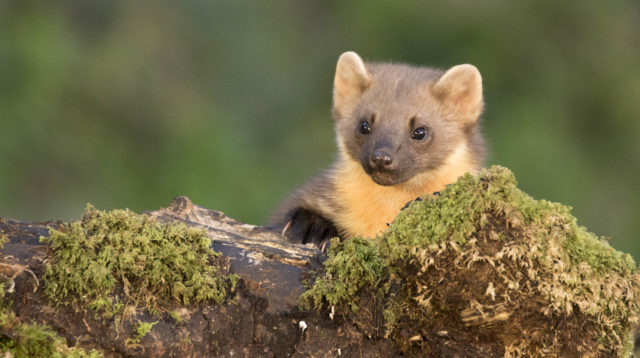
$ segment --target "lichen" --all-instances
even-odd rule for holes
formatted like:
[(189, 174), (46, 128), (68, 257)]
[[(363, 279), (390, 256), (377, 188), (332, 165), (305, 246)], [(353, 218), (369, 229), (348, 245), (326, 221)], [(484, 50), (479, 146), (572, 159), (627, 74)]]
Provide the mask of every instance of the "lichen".
[[(579, 225), (567, 206), (534, 199), (519, 189), (512, 173), (505, 168), (496, 166), (474, 175), (467, 174), (441, 192), (439, 196), (428, 195), (400, 213), (389, 229), (376, 240), (364, 241), (360, 239), (334, 246), (325, 265), (326, 272), (317, 278), (313, 287), (302, 296), (302, 303), (321, 309), (333, 308), (361, 327), (376, 326), (376, 321), (353, 314), (364, 303), (367, 311), (382, 310), (386, 335), (393, 338), (404, 350), (434, 355), (438, 348), (429, 343), (440, 331), (460, 337), (469, 334), (480, 339), (487, 349), (508, 356), (562, 355), (567, 356), (616, 356), (629, 349), (629, 337), (639, 315), (640, 275), (632, 258), (611, 248), (605, 240), (594, 235)], [(379, 299), (363, 300), (372, 294)], [(375, 270), (361, 269), (375, 266)]]
[(127, 210), (100, 211), (88, 205), (81, 220), (70, 223), (58, 230), (52, 229), (49, 236), (40, 239), (49, 246), (45, 261), (44, 288), (45, 295), (57, 303), (72, 303), (106, 310), (109, 314), (120, 304), (108, 298), (118, 288), (120, 300), (144, 308), (158, 309), (164, 303), (177, 302), (185, 305), (210, 301), (220, 303), (224, 301), (229, 287), (228, 277), (222, 275), (217, 265), (219, 254), (210, 248), (211, 241), (203, 229), (188, 227), (183, 224), (163, 224), (146, 215), (140, 215)]

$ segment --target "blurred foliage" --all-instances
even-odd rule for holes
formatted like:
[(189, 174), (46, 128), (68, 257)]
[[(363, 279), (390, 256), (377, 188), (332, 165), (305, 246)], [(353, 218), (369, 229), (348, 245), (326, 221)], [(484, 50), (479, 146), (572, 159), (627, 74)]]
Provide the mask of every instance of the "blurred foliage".
[(285, 194), (329, 164), (336, 154), (330, 112), (331, 86), (336, 59), (342, 51), (353, 50), (370, 60), (391, 60), (445, 68), (460, 63), (474, 63), (483, 74), (487, 107), (484, 124), (491, 151), (490, 162), (510, 167), (520, 180), (520, 187), (534, 196), (571, 205), (581, 224), (601, 235), (612, 236), (612, 246), (640, 257), (640, 153), (640, 4), (631, 0), (566, 2), (493, 0), (433, 2), (404, 0), (396, 1), (198, 1), (172, 2), (131, 1), (87, 2), (66, 0), (53, 3), (34, 1), (0, 2), (0, 216), (29, 220), (56, 218), (68, 220), (78, 216), (87, 201), (103, 209), (127, 207), (138, 211), (166, 206), (174, 195), (186, 195), (202, 205), (251, 223), (263, 223), (271, 210)]

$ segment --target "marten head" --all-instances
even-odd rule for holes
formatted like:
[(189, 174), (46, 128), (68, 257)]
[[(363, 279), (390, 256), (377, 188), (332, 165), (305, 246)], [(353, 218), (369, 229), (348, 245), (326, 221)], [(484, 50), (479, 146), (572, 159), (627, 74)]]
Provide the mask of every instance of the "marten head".
[(483, 109), (482, 80), (478, 68), (468, 64), (455, 66), (445, 71), (399, 64), (379, 63), (365, 63), (355, 52), (345, 52), (338, 60), (334, 82), (333, 109), (340, 152), (345, 159), (359, 162), (366, 173), (379, 185), (395, 185), (407, 182), (421, 174), (433, 173), (455, 155), (478, 166), (483, 159), (484, 149), (478, 126), (478, 121)]

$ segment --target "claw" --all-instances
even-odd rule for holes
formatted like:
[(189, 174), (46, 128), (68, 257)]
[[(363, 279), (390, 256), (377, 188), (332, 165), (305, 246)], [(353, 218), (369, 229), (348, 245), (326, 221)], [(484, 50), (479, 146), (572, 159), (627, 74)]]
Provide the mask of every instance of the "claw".
[(286, 238), (286, 233), (290, 227), (292, 222), (291, 220), (287, 222), (287, 223), (284, 227), (281, 233), (281, 237), (284, 238)]
[(328, 241), (328, 239), (327, 241), (326, 239), (322, 241), (320, 245), (320, 250), (321, 252), (325, 252)]

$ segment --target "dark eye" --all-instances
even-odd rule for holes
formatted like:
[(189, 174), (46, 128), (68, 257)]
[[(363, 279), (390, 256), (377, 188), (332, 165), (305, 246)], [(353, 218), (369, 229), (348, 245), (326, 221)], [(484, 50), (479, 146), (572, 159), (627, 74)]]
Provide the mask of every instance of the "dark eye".
[(419, 127), (412, 132), (411, 137), (412, 139), (417, 140), (423, 140), (425, 139), (427, 134), (427, 130), (423, 127)]
[(359, 132), (365, 135), (369, 134), (371, 132), (371, 128), (369, 123), (366, 121), (362, 121), (359, 126)]

